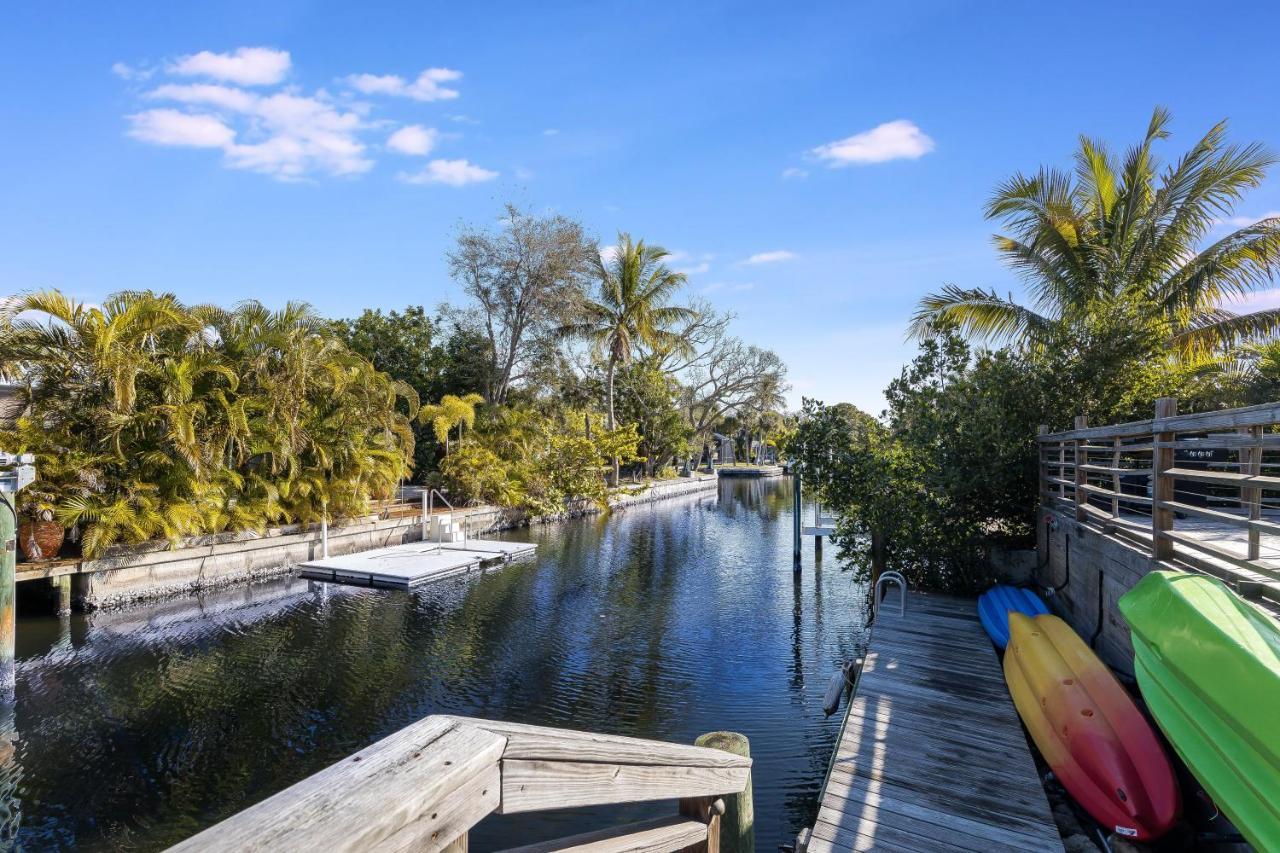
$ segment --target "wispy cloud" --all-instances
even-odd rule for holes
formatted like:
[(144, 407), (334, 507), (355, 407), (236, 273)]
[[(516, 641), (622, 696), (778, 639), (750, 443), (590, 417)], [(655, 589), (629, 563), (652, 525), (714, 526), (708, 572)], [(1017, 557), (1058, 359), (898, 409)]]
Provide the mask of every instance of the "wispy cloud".
[(542, 136), (555, 136), (559, 134), (560, 130), (556, 128), (547, 128), (542, 131)]
[(460, 96), (459, 90), (442, 85), (459, 80), (463, 75), (460, 71), (444, 68), (429, 68), (422, 71), (414, 80), (410, 81), (398, 75), (376, 75), (367, 73), (355, 74), (344, 78), (345, 83), (363, 94), (402, 97), (425, 102), (456, 99)]
[(1239, 228), (1249, 227), (1263, 220), (1280, 217), (1280, 210), (1272, 210), (1257, 216), (1251, 216), (1243, 215), (1217, 220), (1217, 224)]
[(737, 283), (733, 283), (721, 281), (716, 281), (699, 288), (698, 293), (702, 295), (708, 295), (719, 292), (727, 293), (742, 292), (750, 291), (755, 288), (755, 283), (751, 282)]
[(234, 144), (235, 131), (213, 116), (193, 114), (167, 109), (155, 109), (128, 116), (131, 123), (129, 135), (142, 141), (165, 146), (212, 148), (225, 148)]
[(206, 51), (178, 58), (168, 66), (168, 71), (173, 74), (185, 76), (200, 76), (247, 86), (270, 85), (278, 83), (286, 76), (292, 66), (289, 52), (262, 47), (241, 47), (230, 53), (218, 53)]
[(389, 149), (403, 154), (415, 156), (425, 156), (434, 148), (439, 135), (437, 130), (417, 125), (407, 125), (396, 130), (388, 139), (386, 144)]
[[(138, 95), (147, 108), (126, 116), (128, 136), (148, 144), (219, 149), (226, 167), (259, 172), (283, 181), (300, 181), (319, 175), (350, 176), (367, 172), (375, 166), (372, 154), (383, 148), (367, 144), (372, 135), (386, 133), (398, 123), (370, 116), (376, 105), (364, 100), (352, 100), (349, 92), (336, 97), (321, 88), (309, 94), (295, 85), (282, 85), (292, 68), (290, 52), (262, 47), (242, 47), (228, 53), (201, 52), (184, 56), (159, 66), (169, 79)], [(394, 76), (356, 75), (346, 80), (365, 93), (397, 95), (421, 101), (454, 98), (458, 93), (441, 85), (461, 77), (458, 71), (435, 68), (424, 71), (412, 83)], [(436, 183), (457, 186), (495, 178), (498, 173), (459, 159), (431, 161), (423, 170), (400, 176), (407, 183)], [(389, 133), (384, 150), (425, 158), (445, 138), (435, 129), (408, 123)], [(129, 81), (145, 80), (158, 71), (146, 71), (118, 62), (112, 72)], [(173, 80), (177, 77), (204, 77), (208, 80)]]
[(670, 251), (664, 260), (667, 265), (675, 272), (689, 276), (706, 274), (711, 268), (711, 262), (716, 256), (712, 253), (692, 253), (680, 250)]
[(747, 258), (744, 263), (751, 265), (756, 265), (782, 262), (791, 260), (796, 257), (795, 253), (787, 250), (775, 250), (754, 254)]
[(499, 173), (475, 165), (464, 159), (450, 160), (438, 159), (430, 162), (424, 169), (414, 173), (402, 173), (398, 176), (401, 181), (408, 184), (441, 184), (458, 187), (469, 184), (488, 181), (498, 177)]
[(874, 128), (812, 149), (810, 153), (833, 168), (838, 167), (879, 163), (899, 159), (916, 159), (933, 150), (935, 146), (934, 141), (909, 120), (897, 120), (881, 124)]
[(788, 167), (781, 172), (781, 177), (785, 179), (801, 179), (805, 178), (810, 174), (807, 170), (796, 167)]
[(115, 62), (111, 67), (111, 72), (116, 76), (124, 80), (132, 82), (137, 81), (145, 81), (155, 74), (155, 68), (142, 68), (122, 62)]

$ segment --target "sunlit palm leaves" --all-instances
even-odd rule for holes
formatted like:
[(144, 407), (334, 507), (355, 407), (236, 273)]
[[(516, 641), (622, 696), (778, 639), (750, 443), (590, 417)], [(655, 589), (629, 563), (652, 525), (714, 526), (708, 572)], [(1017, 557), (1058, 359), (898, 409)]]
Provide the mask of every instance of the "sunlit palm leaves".
[(1169, 113), (1158, 108), (1142, 141), (1119, 159), (1100, 141), (1081, 138), (1073, 173), (1046, 168), (1030, 176), (1018, 174), (1001, 185), (986, 208), (987, 217), (1004, 223), (1010, 234), (995, 237), (997, 250), (1024, 281), (1031, 301), (1027, 306), (989, 290), (948, 285), (920, 302), (911, 330), (918, 336), (952, 323), (979, 339), (1039, 345), (1052, 335), (1102, 314), (1121, 312), (1159, 334), (1170, 352), (1181, 360), (1196, 360), (1242, 341), (1272, 334), (1280, 327), (1280, 311), (1237, 314), (1227, 306), (1271, 282), (1280, 262), (1280, 218), (1265, 219), (1210, 241), (1212, 233), (1223, 226), (1247, 191), (1258, 186), (1275, 159), (1258, 145), (1228, 145), (1225, 122), (1214, 126), (1181, 158), (1162, 170), (1153, 152), (1154, 144), (1168, 136)]
[(97, 469), (74, 489), (67, 488), (56, 510), (61, 521), (84, 528), (83, 551), (91, 557), (115, 541), (133, 542), (234, 529), (261, 529), (273, 523), (355, 515), (364, 512), (370, 496), (388, 496), (406, 472), (413, 439), (406, 416), (397, 412), (397, 400), (408, 398), (410, 414), (416, 414), (417, 397), (342, 345), (308, 307), (294, 302), (275, 312), (253, 301), (228, 310), (206, 306), (184, 307), (171, 295), (132, 291), (111, 296), (101, 307), (81, 304), (53, 290), (27, 295), (6, 306), (0, 367), (7, 375), (23, 377), (29, 389), (32, 419), (44, 427), (26, 439), (64, 437), (58, 451), (83, 453)]

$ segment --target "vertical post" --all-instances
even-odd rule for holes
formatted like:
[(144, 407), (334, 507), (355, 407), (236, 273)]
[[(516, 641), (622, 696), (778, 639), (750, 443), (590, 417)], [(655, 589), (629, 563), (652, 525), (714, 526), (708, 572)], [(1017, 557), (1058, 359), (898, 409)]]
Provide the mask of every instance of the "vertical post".
[(682, 848), (681, 853), (720, 853), (721, 819), (726, 806), (722, 799), (710, 797), (682, 798), (678, 802), (678, 814), (689, 817), (707, 825), (705, 841)]
[(0, 691), (11, 690), (15, 680), (15, 634), (16, 576), (17, 521), (16, 512), (16, 492), (0, 485), (0, 497), (4, 503), (0, 507)]
[[(1241, 453), (1242, 471), (1251, 476), (1261, 475), (1262, 449), (1262, 427), (1256, 426), (1246, 430), (1253, 442), (1246, 450)], [(1242, 490), (1242, 498), (1247, 505), (1250, 522), (1261, 520), (1261, 488), (1254, 486)], [(1248, 529), (1247, 559), (1251, 561), (1258, 560), (1260, 556), (1260, 538), (1258, 526), (1251, 524)]]
[(328, 535), (327, 502), (323, 504), (321, 524), (321, 533), (322, 559), (329, 559)]
[(424, 490), (421, 495), (421, 503), (422, 507), (421, 520), (421, 538), (424, 543), (428, 540), (429, 514), (428, 499), (428, 490)]
[[(1047, 449), (1044, 443), (1037, 439), (1036, 444), (1037, 452), (1039, 488), (1040, 503), (1045, 504), (1049, 502), (1050, 485), (1049, 480), (1049, 467), (1045, 457)], [(1038, 428), (1037, 436), (1043, 436), (1049, 433), (1049, 426), (1041, 423)]]
[[(1087, 484), (1087, 473), (1083, 467), (1088, 461), (1088, 452), (1085, 448), (1087, 439), (1076, 438), (1074, 444), (1074, 483), (1075, 517), (1077, 522), (1082, 522), (1086, 520), (1085, 506), (1087, 502), (1087, 491), (1081, 487)], [(1077, 430), (1085, 429), (1088, 421), (1084, 415), (1075, 416), (1073, 427)]]
[(793, 476), (793, 558), (796, 571), (799, 571), (801, 559), (802, 501), (802, 479), (798, 470)]
[(1159, 419), (1173, 417), (1177, 412), (1177, 398), (1165, 397), (1156, 400), (1154, 416), (1157, 422), (1153, 429), (1152, 534), (1152, 556), (1158, 560), (1168, 560), (1173, 558), (1173, 542), (1163, 534), (1173, 529), (1173, 512), (1166, 504), (1174, 498), (1174, 480), (1165, 473), (1174, 466), (1174, 448), (1172, 444), (1176, 436), (1174, 432), (1160, 431)]
[(49, 579), (54, 591), (54, 615), (59, 616), (64, 616), (70, 613), (71, 609), (72, 589), (72, 575), (61, 575)]
[[(720, 822), (719, 843), (723, 853), (755, 853), (753, 792), (750, 776), (743, 792), (724, 797), (725, 810)], [(750, 757), (749, 741), (746, 736), (735, 732), (719, 731), (702, 734), (695, 741), (695, 745), (724, 751), (746, 758)]]
[(1065, 486), (1061, 481), (1065, 479), (1066, 454), (1066, 441), (1058, 441), (1058, 473), (1057, 496), (1065, 502)]
[(1118, 495), (1121, 491), (1121, 477), (1119, 472), (1121, 459), (1121, 451), (1122, 445), (1120, 437), (1113, 438), (1112, 469), (1112, 490), (1116, 493), (1112, 498), (1112, 516), (1119, 519), (1120, 511), (1120, 503)]

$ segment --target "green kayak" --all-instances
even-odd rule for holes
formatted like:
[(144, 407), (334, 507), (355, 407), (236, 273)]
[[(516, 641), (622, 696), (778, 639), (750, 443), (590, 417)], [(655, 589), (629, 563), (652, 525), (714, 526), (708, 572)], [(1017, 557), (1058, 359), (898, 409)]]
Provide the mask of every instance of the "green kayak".
[(1204, 576), (1162, 571), (1147, 574), (1118, 604), (1132, 631), (1137, 680), (1151, 712), (1179, 755), (1217, 805), (1259, 851), (1280, 851), (1280, 624), (1237, 596), (1220, 581)]

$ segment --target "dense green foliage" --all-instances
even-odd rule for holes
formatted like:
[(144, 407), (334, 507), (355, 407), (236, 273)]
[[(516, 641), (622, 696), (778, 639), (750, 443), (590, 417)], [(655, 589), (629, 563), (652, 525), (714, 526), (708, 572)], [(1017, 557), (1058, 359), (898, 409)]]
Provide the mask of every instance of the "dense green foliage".
[(4, 320), (0, 357), (4, 374), (22, 376), (29, 407), (10, 435), (0, 436), (5, 446), (37, 453), (41, 481), (20, 495), (24, 510), (50, 515), (83, 531), (83, 551), (92, 557), (111, 544), (241, 529), (264, 529), (268, 524), (361, 514), (371, 497), (387, 497), (406, 473), (414, 444), (406, 413), (416, 413), (416, 395), (346, 347), (314, 313), (297, 303), (275, 312), (250, 302), (229, 311), (207, 306), (186, 307), (170, 294), (124, 292), (109, 298), (101, 308), (80, 304), (54, 291), (21, 297)]
[[(988, 290), (949, 286), (922, 301), (912, 329), (921, 341), (921, 353), (886, 390), (887, 409), (879, 420), (848, 406), (826, 406), (808, 399), (790, 449), (810, 487), (840, 513), (839, 547), (864, 570), (875, 563), (903, 571), (916, 586), (971, 593), (991, 582), (991, 549), (1031, 541), (1037, 503), (1036, 427), (1066, 429), (1077, 414), (1096, 424), (1150, 418), (1155, 398), (1175, 395), (1185, 410), (1206, 410), (1274, 399), (1280, 388), (1280, 346), (1271, 336), (1280, 322), (1280, 310), (1234, 314), (1227, 303), (1271, 282), (1280, 259), (1280, 217), (1218, 234), (1247, 189), (1257, 186), (1274, 159), (1259, 146), (1228, 146), (1223, 125), (1216, 126), (1163, 172), (1153, 146), (1167, 136), (1168, 114), (1157, 110), (1143, 140), (1118, 161), (1101, 142), (1082, 139), (1073, 174), (1046, 168), (1032, 176), (1016, 175), (997, 189), (986, 214), (1006, 224), (1012, 236), (996, 236), (997, 251), (1025, 279), (1032, 302), (1030, 308)], [(971, 349), (965, 338), (1006, 343), (1003, 349)]]
[(95, 308), (50, 291), (7, 300), (0, 312), (0, 377), (22, 384), (25, 414), (0, 439), (3, 449), (36, 452), (38, 480), (22, 493), (22, 513), (57, 519), (81, 536), (83, 554), (95, 557), (113, 543), (185, 536), (363, 515), (371, 499), (391, 498), (406, 479), (449, 489), (451, 501), (522, 507), (537, 517), (561, 514), (576, 501), (605, 504), (607, 472), (666, 476), (687, 465), (721, 420), (736, 414), (756, 419), (781, 403), (785, 369), (776, 356), (727, 335), (728, 318), (704, 306), (674, 304), (686, 280), (663, 265), (664, 250), (623, 234), (608, 263), (577, 222), (561, 216), (535, 216), (508, 205), (496, 228), (462, 228), (448, 265), (472, 301), (428, 315), (420, 305), (396, 311), (367, 310), (352, 320), (325, 320), (300, 303), (273, 311), (253, 301), (231, 309), (183, 305), (170, 294), (124, 292)]

